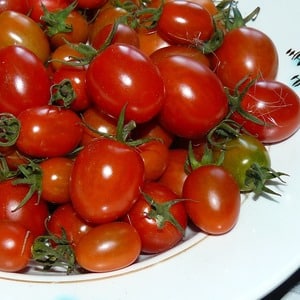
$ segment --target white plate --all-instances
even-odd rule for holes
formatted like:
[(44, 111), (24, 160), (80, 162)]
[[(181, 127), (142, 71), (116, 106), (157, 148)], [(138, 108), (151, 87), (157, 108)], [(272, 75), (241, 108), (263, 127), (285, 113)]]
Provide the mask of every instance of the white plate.
[[(52, 274), (45, 275), (0, 273), (0, 281), (1, 299), (5, 300), (26, 299), (61, 300), (101, 300), (170, 299), (175, 300), (190, 299), (210, 299), (251, 300), (261, 298), (281, 283), (290, 275), (300, 267), (300, 216), (299, 183), (300, 177), (298, 153), (300, 146), (300, 131), (290, 139), (282, 144), (271, 147), (270, 151), (274, 169), (290, 174), (286, 185), (280, 186), (281, 197), (276, 202), (265, 199), (254, 200), (248, 199), (243, 203), (238, 224), (229, 234), (216, 237), (208, 237), (199, 233), (174, 249), (120, 271), (103, 274), (94, 274), (63, 276)], [(299, 0), (239, 0), (239, 7), (243, 13), (248, 13), (258, 6), (262, 8), (257, 20), (250, 25), (261, 29), (271, 37), (277, 46), (280, 58), (279, 80), (292, 85), (291, 77), (300, 73), (295, 62), (285, 54), (289, 47), (300, 51), (300, 28), (298, 19), (300, 11)], [(294, 89), (300, 94), (300, 87)]]

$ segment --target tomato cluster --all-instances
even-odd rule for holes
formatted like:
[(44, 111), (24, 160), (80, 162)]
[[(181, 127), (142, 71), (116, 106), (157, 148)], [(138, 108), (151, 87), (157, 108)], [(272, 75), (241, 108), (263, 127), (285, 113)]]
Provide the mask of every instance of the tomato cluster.
[(242, 17), (235, 1), (221, 1), (218, 5), (211, 0), (96, 1), (6, 0), (0, 4), (0, 25), (2, 29), (0, 39), (0, 250), (0, 270), (11, 272), (23, 270), (32, 261), (47, 268), (64, 265), (69, 273), (77, 269), (93, 272), (105, 272), (123, 268), (137, 261), (140, 255), (161, 253), (175, 246), (183, 240), (188, 224), (207, 234), (218, 235), (229, 232), (238, 222), (242, 193), (253, 192), (257, 197), (265, 193), (277, 194), (267, 187), (268, 181), (286, 174), (272, 170), (266, 144), (280, 143), (298, 131), (300, 120), (300, 104), (298, 95), (286, 85), (276, 80), (278, 57), (276, 48), (271, 39), (261, 31), (247, 26), (246, 22), (257, 14), (256, 9), (246, 18)]

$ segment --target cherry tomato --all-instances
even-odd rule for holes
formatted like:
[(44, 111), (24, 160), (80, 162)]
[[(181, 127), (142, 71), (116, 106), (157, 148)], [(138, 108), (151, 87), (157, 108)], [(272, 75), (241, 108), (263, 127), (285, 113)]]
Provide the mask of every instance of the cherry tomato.
[(159, 120), (160, 124), (173, 134), (181, 137), (195, 139), (205, 135), (223, 119), (227, 113), (228, 107), (228, 101), (223, 86), (217, 76), (206, 66), (188, 57), (182, 56), (170, 56), (163, 59), (157, 64), (165, 83), (166, 95), (163, 105), (159, 115)]
[(255, 135), (258, 139), (264, 143), (276, 143), (285, 140), (297, 131), (300, 125), (300, 100), (298, 95), (288, 86), (278, 81), (271, 81), (263, 80), (256, 83), (249, 89), (242, 99), (241, 104), (242, 109), (266, 123), (261, 125), (246, 119), (240, 114), (238, 112), (233, 114), (232, 118), (243, 126), (250, 134)]
[(222, 44), (211, 56), (212, 67), (225, 86), (231, 89), (234, 89), (240, 81), (247, 79), (248, 81), (256, 79), (258, 77), (265, 80), (272, 80), (276, 77), (278, 69), (278, 55), (277, 50), (273, 42), (266, 34), (259, 30), (249, 27), (241, 27), (228, 32), (225, 36)]
[(4, 0), (0, 1), (0, 13), (4, 11), (10, 10), (13, 11), (18, 12), (23, 14), (27, 14), (29, 10), (29, 7), (28, 0)]
[(0, 112), (8, 112), (18, 116), (19, 113), (28, 108), (35, 107), (47, 104), (50, 98), (50, 89), (51, 83), (46, 69), (41, 61), (32, 52), (25, 48), (20, 46), (15, 46), (13, 45), (0, 49), (0, 62), (1, 66), (0, 73)]
[(105, 272), (117, 270), (126, 267), (136, 261), (141, 251), (141, 241), (139, 235), (133, 226), (125, 222), (113, 222), (105, 224), (98, 225), (87, 232), (80, 240), (75, 249), (75, 254), (78, 264), (85, 269), (91, 272)]
[(127, 121), (133, 120), (138, 123), (147, 122), (157, 115), (161, 108), (165, 93), (163, 80), (157, 68), (148, 57), (141, 52), (138, 48), (125, 44), (112, 44), (94, 58), (88, 67), (86, 80), (87, 84), (87, 88), (91, 96), (91, 100), (99, 109), (116, 118), (118, 118), (122, 109), (126, 105), (126, 110), (125, 117)]
[(196, 226), (203, 231), (209, 234), (223, 234), (231, 230), (237, 222), (239, 216), (241, 199), (239, 187), (236, 181), (232, 175), (222, 167), (214, 165), (205, 165), (194, 170), (189, 174), (184, 183), (182, 197), (189, 200), (185, 201), (185, 206), (189, 217)]
[(31, 247), (33, 243), (33, 237), (30, 232), (21, 225), (19, 223), (0, 220), (0, 258), (1, 256), (0, 265), (0, 270), (7, 272), (17, 272), (25, 269), (28, 265), (31, 258)]
[(169, 188), (159, 183), (153, 182), (149, 182), (144, 185), (143, 192), (150, 198), (147, 202), (144, 195), (140, 195), (139, 199), (129, 211), (126, 217), (129, 223), (135, 227), (141, 237), (142, 245), (142, 252), (147, 253), (159, 253), (167, 250), (173, 247), (182, 240), (187, 224), (187, 215), (183, 202), (173, 202), (177, 199), (177, 195), (172, 192)]
[(89, 143), (80, 152), (75, 160), (71, 176), (70, 187), (71, 200), (75, 210), (82, 217), (89, 222), (98, 224), (113, 221), (125, 215), (130, 208), (137, 199), (144, 180), (144, 164), (139, 154), (132, 148), (118, 141), (106, 138), (102, 138)]
[(25, 110), (19, 114), (18, 118), (21, 124), (21, 127), (16, 145), (19, 151), (30, 156), (42, 158), (59, 156), (63, 156), (73, 151), (80, 143), (82, 135), (82, 127), (81, 120), (77, 114), (71, 110), (49, 105), (40, 107), (32, 108)]

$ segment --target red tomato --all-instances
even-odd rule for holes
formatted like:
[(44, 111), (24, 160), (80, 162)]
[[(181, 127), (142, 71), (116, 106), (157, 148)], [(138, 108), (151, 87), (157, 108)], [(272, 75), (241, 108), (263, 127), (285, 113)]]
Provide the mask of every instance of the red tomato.
[(19, 114), (18, 118), (21, 124), (21, 127), (16, 145), (20, 152), (30, 156), (44, 158), (58, 156), (63, 156), (74, 150), (79, 145), (82, 135), (82, 127), (81, 120), (76, 113), (71, 110), (61, 108), (49, 105), (47, 106), (38, 107), (25, 110)]
[(276, 143), (285, 140), (297, 131), (300, 125), (300, 100), (298, 95), (288, 86), (278, 81), (265, 81), (259, 81), (252, 86), (249, 89), (242, 99), (241, 104), (242, 109), (259, 119), (265, 122), (265, 125), (261, 125), (253, 122), (246, 119), (237, 112), (233, 114), (232, 118), (241, 124), (251, 134), (255, 136), (264, 143)]
[(29, 186), (24, 184), (25, 185), (14, 185), (12, 180), (8, 180), (0, 182), (0, 220), (7, 220), (17, 222), (19, 223), (27, 229), (31, 231), (34, 237), (41, 235), (45, 233), (45, 221), (49, 213), (47, 204), (41, 200), (39, 202), (37, 193), (33, 194), (33, 195), (26, 204), (21, 207), (17, 209), (20, 204), (27, 194), (29, 190)]
[(9, 272), (17, 272), (23, 270), (28, 264), (31, 258), (31, 247), (33, 243), (33, 237), (30, 232), (17, 222), (11, 222), (0, 220), (0, 258), (1, 256), (0, 265), (0, 271)]
[(165, 83), (166, 95), (162, 109), (159, 115), (159, 121), (162, 126), (175, 135), (186, 138), (194, 139), (199, 138), (205, 135), (223, 119), (227, 113), (228, 109), (228, 101), (223, 86), (217, 76), (206, 66), (188, 57), (182, 56), (169, 56), (161, 60), (158, 64), (159, 69)]
[(271, 39), (264, 33), (256, 29), (249, 27), (241, 27), (227, 32), (222, 44), (211, 56), (212, 67), (225, 86), (231, 89), (234, 89), (240, 81), (245, 79), (252, 80), (256, 79), (258, 77), (265, 80), (272, 80), (276, 77), (278, 69), (278, 56), (276, 48)]
[(75, 160), (71, 176), (70, 187), (71, 200), (74, 208), (82, 218), (90, 222), (99, 224), (116, 220), (126, 214), (138, 197), (144, 178), (144, 165), (140, 155), (132, 148), (120, 142), (111, 139), (103, 138), (92, 142), (85, 146), (78, 155)]
[(141, 52), (138, 48), (125, 44), (112, 44), (94, 58), (88, 67), (87, 72), (87, 88), (90, 94), (92, 102), (101, 110), (118, 119), (121, 110), (127, 104), (125, 116), (127, 121), (133, 120), (139, 123), (147, 122), (157, 115), (161, 108), (165, 93), (163, 80), (157, 68), (148, 57)]
[(67, 203), (68, 204), (59, 205), (53, 212), (47, 223), (47, 227), (51, 233), (57, 236), (61, 237), (62, 233), (62, 227), (65, 231), (67, 239), (71, 244), (73, 246), (77, 245), (82, 236), (84, 236), (93, 226), (84, 220), (78, 215), (74, 209), (71, 204)]
[(23, 14), (13, 11), (5, 11), (0, 14), (0, 28), (2, 28), (0, 39), (0, 49), (12, 45), (19, 45), (24, 47), (32, 51), (42, 62), (46, 62), (49, 56), (50, 52), (50, 48), (48, 38), (38, 24), (29, 17)]
[(203, 231), (209, 234), (223, 234), (231, 230), (237, 222), (240, 209), (240, 192), (239, 187), (233, 176), (222, 167), (214, 165), (205, 165), (194, 170), (189, 174), (184, 183), (182, 197), (185, 199), (191, 199), (185, 202), (185, 205), (188, 215), (194, 224)]
[(168, 188), (160, 183), (150, 182), (144, 185), (143, 192), (144, 193), (151, 198), (151, 202), (146, 201), (145, 196), (141, 195), (138, 200), (130, 210), (126, 217), (129, 223), (136, 228), (141, 238), (142, 244), (142, 252), (149, 253), (159, 253), (167, 250), (173, 247), (182, 240), (187, 224), (187, 214), (183, 202), (179, 202), (170, 204), (170, 201), (174, 201), (178, 197)]
[(46, 69), (43, 64), (38, 58), (37, 56), (27, 49), (20, 46), (10, 46), (0, 49), (0, 62), (1, 66), (0, 73), (0, 112), (8, 112), (13, 114), (16, 116), (22, 111), (28, 108), (35, 107), (47, 104), (50, 98), (50, 89), (51, 83)]
[(208, 11), (200, 5), (194, 2), (179, 0), (173, 0), (164, 4), (162, 13), (158, 22), (157, 28), (160, 35), (167, 41), (172, 44), (182, 44), (189, 45), (201, 41), (206, 41), (210, 39), (214, 31), (213, 19)]
[(75, 248), (75, 254), (78, 264), (83, 268), (91, 272), (105, 272), (117, 270), (126, 267), (136, 261), (141, 251), (141, 240), (135, 228), (126, 222), (114, 222), (100, 225), (93, 228), (82, 237)]
[(69, 158), (65, 157), (53, 157), (45, 160), (40, 163), (40, 167), (42, 171), (42, 191), (41, 195), (42, 199), (48, 202), (55, 203), (64, 203), (70, 201), (69, 188), (69, 181), (73, 164), (73, 160)]
[(28, 0), (4, 0), (0, 1), (0, 13), (4, 11), (10, 10), (13, 11), (18, 12), (23, 14), (27, 14), (29, 10), (29, 7)]

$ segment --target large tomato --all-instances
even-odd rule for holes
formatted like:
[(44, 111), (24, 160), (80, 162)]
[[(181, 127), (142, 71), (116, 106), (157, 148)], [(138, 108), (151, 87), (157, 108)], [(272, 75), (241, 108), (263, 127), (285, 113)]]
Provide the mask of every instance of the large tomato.
[(23, 47), (13, 45), (0, 49), (0, 62), (1, 66), (0, 71), (0, 112), (8, 112), (13, 114), (16, 116), (22, 111), (28, 108), (35, 107), (47, 104), (50, 98), (50, 89), (51, 83), (46, 69), (40, 59), (30, 51)]
[(137, 48), (127, 44), (112, 44), (94, 58), (88, 67), (86, 81), (88, 90), (90, 94), (92, 102), (100, 109), (117, 119), (122, 109), (126, 104), (126, 120), (133, 120), (138, 123), (142, 123), (150, 120), (157, 115), (161, 108), (165, 93), (163, 80), (157, 68), (150, 59)]
[(71, 176), (70, 187), (70, 192), (72, 204), (79, 215), (89, 222), (98, 224), (113, 221), (126, 214), (138, 197), (144, 180), (144, 165), (140, 155), (132, 148), (118, 141), (106, 138), (102, 138), (91, 142), (80, 152), (75, 160)]

